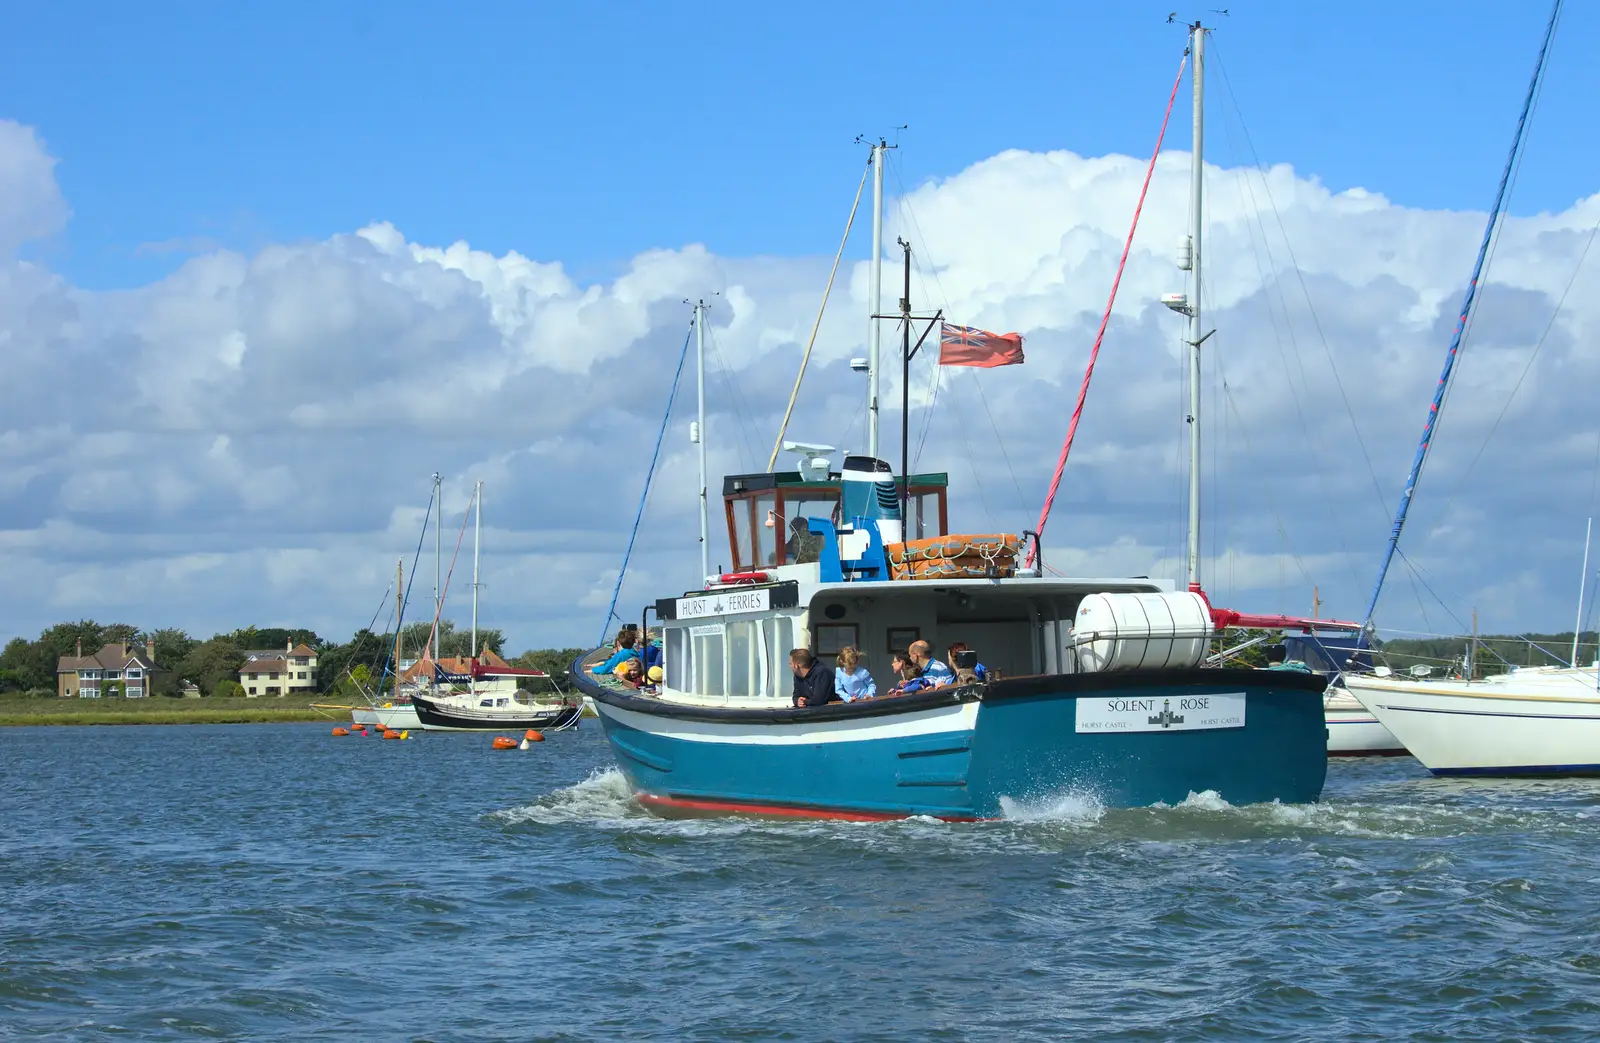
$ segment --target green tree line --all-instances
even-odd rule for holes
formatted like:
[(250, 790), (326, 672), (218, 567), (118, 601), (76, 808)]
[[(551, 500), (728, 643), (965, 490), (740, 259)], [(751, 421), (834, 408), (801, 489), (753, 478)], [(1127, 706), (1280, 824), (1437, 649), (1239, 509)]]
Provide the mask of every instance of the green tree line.
[[(1476, 676), (1505, 672), (1510, 667), (1525, 667), (1567, 665), (1572, 652), (1574, 632), (1516, 635), (1482, 635), (1477, 638)], [(1436, 675), (1460, 672), (1474, 640), (1470, 635), (1451, 637), (1391, 639), (1375, 642), (1374, 663), (1389, 666), (1397, 672), (1405, 672), (1418, 665), (1431, 667)], [(1592, 665), (1600, 652), (1600, 642), (1595, 631), (1583, 631), (1578, 636), (1578, 666)]]
[[(191, 682), (206, 696), (243, 696), (237, 673), (249, 650), (283, 651), (291, 643), (309, 645), (318, 656), (317, 678), (320, 691), (334, 695), (358, 698), (362, 686), (371, 691), (380, 677), (386, 677), (381, 689), (391, 689), (395, 634), (358, 630), (347, 643), (330, 642), (309, 629), (246, 627), (202, 640), (174, 627), (147, 631), (125, 623), (103, 625), (91, 620), (59, 623), (45, 629), (35, 641), (15, 636), (0, 651), (0, 694), (50, 696), (57, 694), (57, 664), (62, 657), (75, 655), (80, 643), (85, 655), (93, 654), (107, 644), (126, 640), (131, 649), (144, 650), (147, 640), (153, 643), (157, 668), (149, 682), (151, 695), (177, 696)], [(507, 660), (515, 667), (543, 669), (564, 686), (566, 669), (585, 649), (535, 649)], [(472, 634), (449, 620), (439, 621), (437, 645), (441, 656), (469, 657)], [(428, 646), (432, 621), (403, 627), (401, 645), (405, 659), (417, 658)], [(479, 646), (504, 657), (504, 634), (492, 628), (478, 631)]]

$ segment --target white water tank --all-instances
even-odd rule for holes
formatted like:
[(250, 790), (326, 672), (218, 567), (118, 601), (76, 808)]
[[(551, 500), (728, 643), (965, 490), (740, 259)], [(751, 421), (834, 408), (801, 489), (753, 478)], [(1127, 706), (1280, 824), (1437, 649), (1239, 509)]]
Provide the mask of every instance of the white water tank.
[(1073, 622), (1073, 641), (1080, 671), (1091, 672), (1194, 667), (1205, 657), (1214, 628), (1208, 606), (1197, 593), (1095, 593), (1083, 597)]

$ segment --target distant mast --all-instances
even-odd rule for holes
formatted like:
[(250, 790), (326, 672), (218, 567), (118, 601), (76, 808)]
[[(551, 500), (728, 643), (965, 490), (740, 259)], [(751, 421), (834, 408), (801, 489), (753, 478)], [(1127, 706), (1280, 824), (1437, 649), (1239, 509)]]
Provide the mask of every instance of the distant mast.
[(434, 524), (436, 539), (436, 571), (434, 592), (435, 614), (435, 626), (432, 634), (430, 658), (437, 664), (438, 654), (437, 621), (442, 613), (443, 590), (442, 583), (442, 502), (441, 495), (442, 481), (440, 473), (436, 472), (432, 475), (434, 488), (433, 502)]
[[(395, 667), (395, 689), (398, 696), (399, 682), (403, 645), (403, 631), (402, 622), (404, 601), (403, 558), (397, 560), (396, 599), (396, 624), (394, 657)], [(381, 687), (382, 681), (380, 677), (380, 689), (378, 693), (381, 697)]]
[(475, 695), (475, 679), (478, 662), (478, 621), (479, 575), (481, 532), (481, 490), (482, 484), (481, 480), (476, 483), (473, 502), (475, 533), (473, 562), (471, 640), (469, 656), (469, 690)]

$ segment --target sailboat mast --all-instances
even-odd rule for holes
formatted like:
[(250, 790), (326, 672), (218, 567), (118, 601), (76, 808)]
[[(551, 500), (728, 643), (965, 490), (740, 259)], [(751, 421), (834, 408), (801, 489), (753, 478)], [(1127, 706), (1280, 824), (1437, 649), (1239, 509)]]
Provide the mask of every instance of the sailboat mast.
[(481, 480), (476, 483), (474, 498), (474, 519), (475, 529), (472, 588), (473, 592), (471, 630), (471, 648), (469, 656), (469, 690), (475, 693), (475, 681), (478, 651), (478, 620), (479, 574), (481, 532), (481, 490), (482, 484)]
[(1202, 246), (1204, 75), (1203, 51), (1206, 29), (1197, 21), (1191, 27), (1191, 46), (1193, 57), (1193, 136), (1190, 209), (1192, 264), (1192, 293), (1188, 302), (1189, 389), (1189, 485), (1187, 559), (1187, 581), (1190, 590), (1199, 590), (1202, 578), (1200, 565), (1201, 543), (1201, 362)]
[(698, 300), (694, 306), (697, 355), (697, 421), (693, 438), (698, 444), (699, 496), (701, 577), (703, 582), (710, 576), (709, 559), (709, 528), (705, 415), (705, 392), (704, 319), (706, 308), (705, 300)]
[[(403, 630), (402, 626), (404, 601), (403, 558), (397, 560), (396, 599), (396, 622), (394, 664), (395, 688), (398, 695), (398, 680), (401, 669)], [(378, 694), (381, 695), (381, 679), (380, 690)]]
[(1580, 589), (1571, 655), (1571, 667), (1576, 668), (1578, 663), (1579, 643), (1583, 618), (1583, 611), (1586, 592), (1586, 579), (1588, 567), (1593, 518), (1590, 517), (1587, 524), (1582, 568), (1580, 574)]
[(872, 253), (868, 294), (869, 318), (868, 384), (867, 397), (868, 419), (868, 455), (876, 460), (879, 454), (879, 384), (881, 335), (878, 316), (881, 312), (881, 291), (884, 163), (886, 144), (881, 138), (879, 143), (873, 146), (873, 220)]
[(436, 570), (434, 594), (435, 610), (435, 625), (430, 656), (436, 663), (438, 659), (437, 622), (442, 610), (442, 523), (441, 475), (436, 472), (432, 475), (434, 487), (434, 524), (436, 539)]

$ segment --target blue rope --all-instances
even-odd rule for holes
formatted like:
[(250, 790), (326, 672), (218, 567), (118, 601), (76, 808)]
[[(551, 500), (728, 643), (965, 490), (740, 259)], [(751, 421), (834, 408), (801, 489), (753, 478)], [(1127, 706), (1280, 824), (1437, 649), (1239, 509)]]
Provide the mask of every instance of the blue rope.
[(1444, 400), (1498, 221), (1503, 210), (1506, 196), (1523, 140), (1526, 125), (1542, 76), (1563, 0), (1555, 0), (1546, 28), (1536, 64), (1518, 120), (1515, 134), (1501, 178), (1440, 378), (1428, 412), (1423, 433), (1404, 487), (1384, 556), (1365, 616), (1365, 621), (1370, 627), (1384, 583), (1398, 544)]
[[(412, 571), (406, 582), (400, 610), (396, 620), (396, 635), (403, 631), (404, 610), (409, 601), (409, 593), (417, 571), (417, 566), (428, 526), (427, 519), (431, 516), (434, 506), (434, 496), (430, 492), (430, 500), (414, 557)], [(394, 646), (391, 642), (387, 653), (384, 668), (378, 681), (377, 691), (381, 694), (384, 682), (389, 674), (390, 663), (394, 663), (397, 676), (399, 667), (393, 656)]]
[[(655, 445), (630, 536), (600, 637), (598, 644), (603, 645), (612, 620), (616, 618), (615, 609), (643, 516), (655, 469), (670, 417), (686, 359), (695, 324), (691, 321), (689, 330), (686, 334), (669, 394), (666, 408)], [(704, 439), (705, 435), (702, 431), (700, 436)]]

